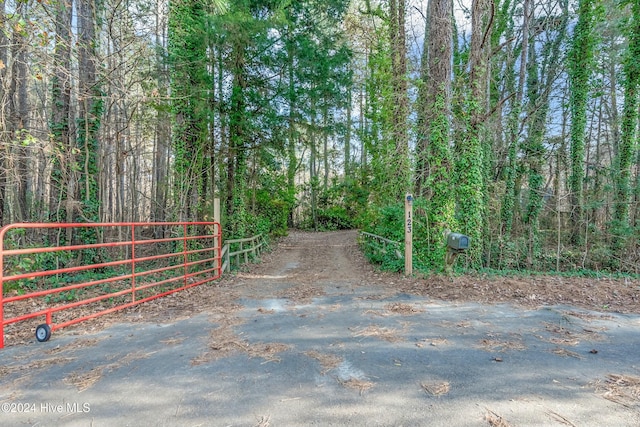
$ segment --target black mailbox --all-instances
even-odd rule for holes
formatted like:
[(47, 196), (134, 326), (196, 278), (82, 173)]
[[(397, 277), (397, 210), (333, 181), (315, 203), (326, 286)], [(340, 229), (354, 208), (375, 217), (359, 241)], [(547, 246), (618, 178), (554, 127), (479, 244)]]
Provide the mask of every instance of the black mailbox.
[(449, 233), (447, 236), (447, 244), (448, 248), (456, 250), (465, 250), (469, 248), (469, 237), (465, 235), (458, 233)]

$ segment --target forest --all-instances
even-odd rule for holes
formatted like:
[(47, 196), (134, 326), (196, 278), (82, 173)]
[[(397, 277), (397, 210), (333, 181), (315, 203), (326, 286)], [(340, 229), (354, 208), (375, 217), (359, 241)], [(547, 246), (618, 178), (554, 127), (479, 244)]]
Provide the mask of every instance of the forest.
[(638, 139), (640, 72), (640, 0), (0, 0), (0, 225), (22, 222), (211, 221), (215, 197), (221, 200), (224, 238), (239, 238), (261, 233), (284, 236), (288, 229), (328, 230), (357, 228), (397, 241), (402, 241), (405, 194), (414, 194), (414, 263), (424, 271), (443, 271), (446, 230), (468, 234), (472, 248), (456, 262), (465, 271), (574, 271), (640, 274), (640, 153)]

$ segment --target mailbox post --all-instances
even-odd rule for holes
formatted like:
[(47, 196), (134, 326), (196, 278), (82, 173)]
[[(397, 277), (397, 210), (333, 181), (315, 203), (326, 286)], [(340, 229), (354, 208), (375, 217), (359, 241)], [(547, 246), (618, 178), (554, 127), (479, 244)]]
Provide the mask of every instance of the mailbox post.
[(461, 251), (459, 250), (465, 250), (469, 248), (469, 237), (465, 235), (458, 233), (449, 233), (447, 236), (447, 247), (453, 250)]
[(408, 276), (412, 275), (412, 242), (413, 220), (412, 209), (413, 198), (411, 194), (406, 194), (405, 201), (405, 275)]
[(468, 236), (458, 233), (448, 233), (446, 237), (447, 241), (447, 248), (445, 258), (445, 265), (447, 270), (450, 271), (454, 263), (457, 256), (465, 251), (469, 249), (470, 242), (470, 238)]

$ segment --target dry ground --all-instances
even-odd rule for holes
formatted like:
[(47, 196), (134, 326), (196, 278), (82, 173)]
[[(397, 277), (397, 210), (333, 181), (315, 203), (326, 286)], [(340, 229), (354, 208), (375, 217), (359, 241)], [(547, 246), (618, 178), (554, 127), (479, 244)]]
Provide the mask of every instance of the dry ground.
[(355, 281), (354, 285), (365, 285), (393, 293), (408, 293), (442, 300), (493, 304), (498, 303), (508, 303), (533, 308), (542, 306), (563, 304), (602, 312), (640, 313), (640, 280), (605, 278), (566, 277), (546, 275), (501, 277), (484, 275), (405, 277), (401, 274), (383, 272), (368, 263), (356, 244), (356, 232), (346, 231), (314, 234), (294, 231), (274, 245), (274, 251), (264, 256), (261, 264), (248, 266), (247, 272), (238, 274), (234, 281), (269, 274), (273, 267), (289, 251), (307, 247), (300, 255), (302, 260), (292, 274), (287, 274), (286, 280), (292, 283), (302, 281), (310, 284), (345, 280)]
[(293, 283), (299, 279), (310, 284), (331, 281), (345, 279), (355, 281), (354, 285), (366, 285), (393, 293), (408, 293), (442, 300), (493, 304), (498, 303), (508, 303), (533, 308), (541, 306), (564, 304), (597, 311), (628, 313), (640, 313), (640, 280), (604, 278), (567, 277), (546, 275), (501, 277), (484, 275), (405, 277), (401, 274), (382, 272), (375, 266), (369, 264), (355, 243), (356, 232), (346, 231), (314, 234), (294, 231), (290, 235), (276, 243), (272, 252), (264, 257), (261, 264), (249, 266), (247, 273), (239, 275), (236, 280), (267, 273), (273, 269), (273, 264), (289, 251), (297, 250), (307, 244), (312, 248), (301, 253), (302, 260), (296, 268), (294, 274), (288, 274), (286, 279)]

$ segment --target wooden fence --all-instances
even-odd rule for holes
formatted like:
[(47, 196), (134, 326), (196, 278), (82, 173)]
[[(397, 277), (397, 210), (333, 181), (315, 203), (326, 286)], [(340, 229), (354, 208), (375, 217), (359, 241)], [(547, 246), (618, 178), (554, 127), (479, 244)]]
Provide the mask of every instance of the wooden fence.
[(360, 237), (361, 241), (365, 243), (373, 250), (378, 254), (385, 254), (389, 253), (389, 250), (393, 250), (395, 255), (398, 259), (403, 259), (404, 255), (402, 251), (402, 243), (385, 238), (371, 233), (365, 232), (360, 232)]
[(222, 273), (230, 271), (233, 264), (238, 267), (244, 263), (248, 263), (250, 259), (254, 259), (258, 257), (266, 247), (267, 243), (264, 234), (260, 234), (247, 238), (226, 240), (223, 244), (221, 253), (222, 263)]

